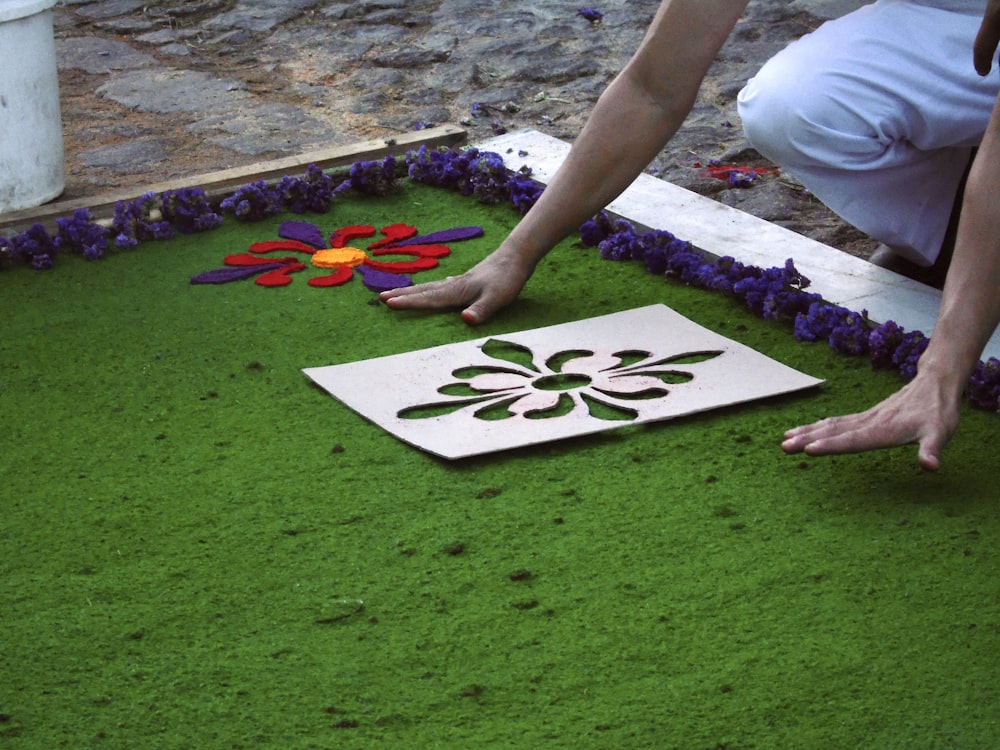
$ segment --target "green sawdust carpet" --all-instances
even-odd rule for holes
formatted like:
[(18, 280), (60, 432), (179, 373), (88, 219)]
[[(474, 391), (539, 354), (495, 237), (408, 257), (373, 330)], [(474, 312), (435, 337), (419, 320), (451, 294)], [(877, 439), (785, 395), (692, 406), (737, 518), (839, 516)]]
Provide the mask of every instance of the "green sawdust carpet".
[[(0, 748), (367, 748), (372, 747), (983, 748), (1000, 746), (1000, 622), (996, 415), (968, 410), (936, 476), (918, 470), (913, 448), (823, 460), (783, 455), (778, 446), (783, 429), (821, 416), (864, 408), (898, 388), (900, 378), (819, 345), (796, 343), (788, 325), (758, 320), (729, 298), (686, 288), (567, 241), (548, 258), (518, 303), (482, 328), (467, 328), (455, 314), (391, 312), (357, 280), (328, 290), (309, 287), (303, 273), (278, 290), (243, 282), (192, 287), (187, 279), (274, 233), (285, 217), (152, 244), (96, 262), (64, 257), (52, 273), (18, 269), (1, 274), (0, 396), (2, 493), (0, 524)], [(299, 370), (568, 321), (660, 302), (715, 330), (828, 382), (819, 390), (691, 418), (448, 463), (406, 446), (311, 385)], [(450, 192), (409, 185), (393, 198), (339, 200), (328, 216), (306, 216), (329, 232), (346, 224), (413, 223), (423, 232), (475, 223), (486, 235), (460, 243), (418, 282), (459, 272), (490, 251), (519, 218), (511, 208), (485, 207)]]

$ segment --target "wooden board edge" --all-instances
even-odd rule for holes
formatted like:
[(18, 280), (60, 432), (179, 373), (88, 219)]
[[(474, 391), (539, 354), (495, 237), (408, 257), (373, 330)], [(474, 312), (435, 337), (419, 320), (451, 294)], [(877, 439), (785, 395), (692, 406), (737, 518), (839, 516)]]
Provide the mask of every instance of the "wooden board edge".
[(224, 197), (243, 185), (260, 180), (273, 181), (289, 174), (302, 173), (308, 165), (314, 164), (324, 170), (347, 166), (357, 161), (378, 159), (389, 155), (399, 155), (424, 145), (435, 148), (458, 145), (465, 142), (468, 131), (455, 125), (443, 125), (390, 138), (374, 139), (230, 169), (179, 178), (142, 187), (130, 188), (90, 197), (49, 203), (36, 207), (0, 214), (0, 229), (26, 227), (36, 223), (53, 226), (57, 218), (71, 215), (76, 209), (87, 208), (95, 219), (111, 218), (117, 202), (131, 200), (150, 192), (158, 193), (185, 188), (202, 188), (210, 199)]

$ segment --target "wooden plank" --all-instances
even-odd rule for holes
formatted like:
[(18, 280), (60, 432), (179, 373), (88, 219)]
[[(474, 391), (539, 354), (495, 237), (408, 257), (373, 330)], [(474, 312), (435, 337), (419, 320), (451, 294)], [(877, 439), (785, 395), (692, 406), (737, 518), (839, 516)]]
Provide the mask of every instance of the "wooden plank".
[(76, 209), (87, 208), (96, 219), (105, 219), (113, 216), (114, 206), (121, 201), (132, 200), (146, 193), (197, 187), (203, 189), (211, 200), (221, 199), (243, 185), (260, 180), (273, 181), (289, 174), (302, 173), (308, 165), (313, 164), (325, 170), (349, 165), (357, 161), (378, 159), (388, 155), (400, 155), (419, 146), (437, 147), (459, 145), (468, 137), (465, 129), (450, 124), (401, 135), (392, 140), (377, 139), (307, 153), (220, 171), (174, 179), (140, 188), (131, 188), (91, 197), (51, 203), (0, 215), (0, 229), (27, 227), (36, 222), (53, 228), (57, 218), (71, 215)]

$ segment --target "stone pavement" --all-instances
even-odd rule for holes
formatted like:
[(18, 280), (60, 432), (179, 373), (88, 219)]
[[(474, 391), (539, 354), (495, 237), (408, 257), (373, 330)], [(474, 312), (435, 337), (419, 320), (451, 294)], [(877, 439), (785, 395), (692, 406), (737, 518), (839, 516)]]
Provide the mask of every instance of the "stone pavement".
[[(607, 0), (595, 6), (605, 13), (602, 23), (591, 23), (577, 14), (579, 0), (537, 0), (531, 3), (497, 3), (484, 0), (363, 0), (359, 2), (324, 2), (320, 0), (185, 0), (167, 3), (138, 0), (64, 0), (54, 9), (67, 164), (67, 199), (227, 168), (373, 138), (387, 138), (435, 124), (464, 124), (473, 143), (505, 130), (529, 127), (571, 142), (602, 90), (634, 51), (658, 3), (654, 0)], [(700, 98), (681, 132), (651, 167), (666, 179), (839, 247), (866, 250), (869, 243), (788, 180), (777, 180), (746, 190), (730, 189), (695, 166), (712, 159), (755, 166), (762, 161), (743, 140), (735, 110), (735, 93), (769, 56), (828, 17), (860, 4), (857, 0), (754, 0), (707, 77)]]

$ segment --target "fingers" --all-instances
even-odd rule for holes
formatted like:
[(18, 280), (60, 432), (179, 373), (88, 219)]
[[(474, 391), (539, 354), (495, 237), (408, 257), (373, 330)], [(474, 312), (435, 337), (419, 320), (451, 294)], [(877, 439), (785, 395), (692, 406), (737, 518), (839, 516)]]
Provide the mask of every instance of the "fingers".
[(379, 298), (391, 308), (396, 309), (437, 309), (460, 306), (466, 302), (462, 297), (460, 286), (454, 277), (450, 277), (443, 280), (389, 290), (379, 294)]
[(867, 413), (826, 419), (816, 423), (796, 428), (785, 433), (785, 438), (781, 445), (782, 449), (788, 453), (804, 452), (811, 456), (818, 456), (861, 452), (875, 448), (898, 444), (893, 442), (893, 438), (878, 433), (878, 424), (872, 424), (871, 414)]
[(474, 303), (461, 312), (461, 317), (468, 325), (478, 325), (488, 319), (493, 314), (488, 311), (480, 304)]
[(940, 467), (943, 450), (952, 432), (945, 423), (934, 420), (915, 421), (890, 412), (883, 408), (876, 407), (866, 412), (822, 420), (816, 423), (795, 428), (786, 432), (781, 447), (787, 453), (803, 452), (810, 456), (820, 456), (856, 453), (918, 443), (918, 461), (921, 467), (929, 471), (937, 471)]
[(975, 67), (980, 76), (988, 75), (992, 67), (993, 58), (1000, 40), (1000, 3), (991, 0), (988, 4), (982, 23), (976, 37), (973, 50)]
[(928, 471), (936, 471), (940, 468), (941, 462), (941, 454), (943, 446), (932, 442), (929, 440), (925, 442), (921, 442), (918, 454), (918, 460), (922, 468)]
[(379, 298), (392, 309), (400, 310), (415, 309), (444, 309), (465, 307), (460, 314), (462, 318), (468, 325), (478, 325), (490, 319), (499, 309), (507, 304), (508, 300), (498, 297), (488, 289), (483, 290), (459, 276), (433, 282), (381, 292)]

